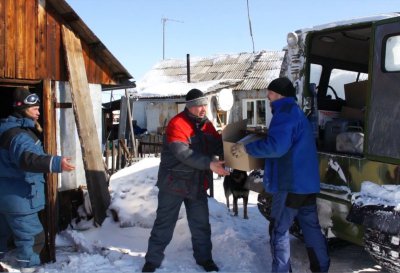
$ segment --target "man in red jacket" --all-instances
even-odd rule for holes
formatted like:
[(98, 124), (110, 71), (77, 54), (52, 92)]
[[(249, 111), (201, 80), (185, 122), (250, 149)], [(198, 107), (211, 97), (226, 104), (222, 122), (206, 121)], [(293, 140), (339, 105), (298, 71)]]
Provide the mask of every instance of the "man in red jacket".
[(199, 89), (191, 89), (186, 96), (186, 109), (172, 118), (166, 129), (158, 176), (157, 186), (159, 186), (157, 215), (151, 233), (149, 240), (147, 253), (145, 257), (146, 261), (141, 272), (153, 272), (160, 266), (164, 256), (164, 250), (171, 241), (181, 205), (185, 204), (188, 222), (192, 237), (193, 255), (197, 263), (208, 272), (219, 270), (212, 257), (211, 228), (209, 222), (208, 200), (206, 191), (212, 182), (212, 171), (222, 176), (230, 173), (224, 169), (223, 161), (213, 160), (216, 156), (223, 156), (222, 140), (215, 128), (206, 116), (208, 99)]

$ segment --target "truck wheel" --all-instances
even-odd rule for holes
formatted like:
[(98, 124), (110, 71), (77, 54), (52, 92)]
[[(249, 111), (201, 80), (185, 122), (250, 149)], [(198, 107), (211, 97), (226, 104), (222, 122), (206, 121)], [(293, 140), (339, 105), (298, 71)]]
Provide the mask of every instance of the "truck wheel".
[(364, 235), (364, 247), (366, 251), (370, 254), (377, 263), (391, 273), (395, 273), (400, 272), (400, 234), (394, 235), (382, 232), (382, 231), (366, 228)]

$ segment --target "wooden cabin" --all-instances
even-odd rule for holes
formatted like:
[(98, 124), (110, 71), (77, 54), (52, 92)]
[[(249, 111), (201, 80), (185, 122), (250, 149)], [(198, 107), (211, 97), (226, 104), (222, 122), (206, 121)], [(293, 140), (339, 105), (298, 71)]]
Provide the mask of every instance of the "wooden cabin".
[[(6, 117), (13, 111), (12, 106), (13, 89), (17, 86), (28, 86), (31, 92), (37, 93), (41, 98), (41, 123), (44, 130), (43, 139), (44, 146), (47, 153), (71, 156), (77, 168), (73, 173), (58, 175), (54, 174), (46, 176), (47, 184), (48, 206), (46, 215), (47, 229), (47, 260), (55, 260), (54, 241), (56, 228), (57, 203), (62, 204), (63, 196), (57, 193), (72, 191), (81, 185), (85, 185), (90, 174), (86, 165), (82, 162), (81, 135), (77, 133), (82, 126), (86, 128), (95, 128), (94, 134), (85, 137), (96, 139), (101, 143), (102, 122), (101, 103), (101, 93), (104, 88), (116, 87), (135, 87), (130, 74), (86, 25), (65, 0), (0, 0), (0, 118)], [(88, 123), (79, 125), (77, 114), (81, 111), (89, 114), (90, 119), (81, 118), (81, 123)], [(67, 198), (67, 210), (71, 209), (73, 200)], [(89, 105), (79, 106), (82, 99), (88, 99)], [(72, 57), (80, 61), (75, 66), (69, 62)], [(89, 191), (91, 199), (97, 197)], [(78, 46), (71, 51), (70, 45)], [(72, 43), (66, 37), (72, 37)], [(94, 147), (100, 151), (102, 147)], [(77, 92), (71, 97), (72, 91)], [(65, 212), (65, 207), (59, 208)]]

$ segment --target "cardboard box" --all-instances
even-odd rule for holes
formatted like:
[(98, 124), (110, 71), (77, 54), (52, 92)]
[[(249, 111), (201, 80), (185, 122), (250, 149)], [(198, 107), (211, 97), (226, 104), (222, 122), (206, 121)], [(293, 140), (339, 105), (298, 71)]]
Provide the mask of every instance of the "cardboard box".
[(363, 81), (350, 83), (344, 85), (345, 95), (346, 105), (349, 107), (360, 109), (364, 108), (366, 105), (367, 91), (367, 87), (368, 81), (367, 80)]
[(364, 111), (363, 111), (360, 109), (350, 107), (346, 106), (343, 106), (340, 115), (340, 117), (345, 119), (352, 120), (358, 120), (364, 122)]
[(264, 169), (264, 159), (253, 158), (247, 154), (239, 158), (235, 158), (231, 153), (231, 147), (239, 141), (246, 137), (244, 143), (245, 144), (265, 137), (265, 135), (259, 134), (251, 134), (246, 136), (245, 132), (247, 125), (247, 120), (243, 120), (235, 123), (229, 124), (223, 129), (222, 134), (224, 154), (225, 165), (231, 168), (246, 171), (250, 171), (256, 169)]

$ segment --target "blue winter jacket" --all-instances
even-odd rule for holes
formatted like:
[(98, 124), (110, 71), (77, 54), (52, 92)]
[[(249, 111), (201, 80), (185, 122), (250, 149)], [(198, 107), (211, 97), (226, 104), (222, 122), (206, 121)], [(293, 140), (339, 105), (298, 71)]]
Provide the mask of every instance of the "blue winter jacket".
[(270, 193), (281, 192), (290, 192), (300, 194), (318, 193), (320, 189), (320, 183), (316, 145), (311, 125), (293, 97), (286, 97), (270, 103), (273, 110), (273, 115), (266, 138), (245, 145), (246, 152), (252, 156), (258, 158), (265, 158), (265, 168), (263, 181), (265, 190)]
[(0, 120), (0, 212), (12, 214), (28, 214), (36, 212), (44, 208), (45, 201), (44, 186), (45, 181), (43, 173), (56, 172), (61, 172), (61, 157), (48, 155), (44, 153), (41, 142), (34, 132), (34, 121), (27, 118), (20, 118), (13, 116), (9, 116), (8, 118)]

